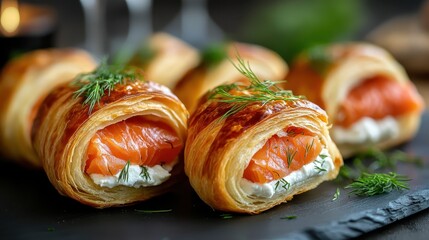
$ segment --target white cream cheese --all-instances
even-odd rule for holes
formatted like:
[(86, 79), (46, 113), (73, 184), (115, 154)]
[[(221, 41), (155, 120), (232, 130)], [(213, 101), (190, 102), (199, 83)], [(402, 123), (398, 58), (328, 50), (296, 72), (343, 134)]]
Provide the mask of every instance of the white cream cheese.
[(332, 136), (335, 142), (340, 144), (354, 144), (371, 143), (375, 143), (388, 138), (394, 138), (398, 136), (399, 132), (399, 127), (397, 121), (392, 117), (388, 116), (380, 120), (376, 120), (368, 117), (363, 118), (348, 128), (343, 128), (338, 126), (334, 126), (332, 130)]
[(107, 187), (112, 188), (120, 185), (125, 186), (137, 188), (142, 187), (155, 186), (159, 185), (167, 180), (171, 176), (170, 172), (175, 163), (176, 162), (166, 165), (157, 165), (150, 167), (145, 166), (146, 171), (143, 172), (146, 173), (142, 175), (143, 167), (136, 165), (129, 165), (128, 171), (127, 178), (119, 178), (121, 172), (119, 172), (113, 176), (106, 176), (99, 174), (90, 174), (90, 176), (95, 183), (102, 187)]
[(333, 161), (327, 149), (323, 149), (319, 155), (316, 160), (304, 165), (301, 169), (294, 171), (288, 175), (281, 179), (272, 181), (268, 183), (261, 184), (252, 182), (244, 178), (241, 179), (240, 185), (243, 190), (247, 195), (252, 196), (264, 198), (271, 198), (276, 195), (284, 194), (284, 193), (289, 191), (293, 191), (297, 188), (303, 185), (312, 178), (318, 176), (326, 174), (335, 168)]

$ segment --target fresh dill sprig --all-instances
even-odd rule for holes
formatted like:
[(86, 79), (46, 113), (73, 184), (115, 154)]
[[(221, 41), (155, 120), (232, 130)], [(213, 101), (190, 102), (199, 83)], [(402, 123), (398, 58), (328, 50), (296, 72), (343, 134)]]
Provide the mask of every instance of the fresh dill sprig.
[(423, 166), (423, 160), (419, 157), (411, 155), (405, 152), (400, 150), (396, 150), (392, 152), (385, 152), (375, 148), (368, 148), (368, 149), (357, 154), (352, 160), (351, 166), (343, 165), (340, 169), (340, 171), (336, 181), (340, 182), (348, 180), (353, 180), (357, 178), (364, 173), (372, 173), (385, 170), (395, 171), (398, 163), (414, 164), (418, 167)]
[(336, 192), (334, 194), (332, 201), (335, 201), (339, 198), (340, 194), (340, 189), (338, 188), (336, 188)]
[(314, 137), (311, 142), (311, 144), (308, 144), (308, 142), (305, 146), (305, 149), (304, 158), (306, 158), (309, 152), (313, 147), (314, 143)]
[(142, 213), (165, 213), (172, 212), (172, 209), (168, 209), (154, 210), (146, 210), (134, 209), (135, 212)]
[(146, 180), (147, 181), (151, 179), (150, 175), (146, 166), (140, 166), (141, 169), (140, 176)]
[(124, 68), (116, 66), (110, 66), (104, 61), (92, 72), (78, 75), (71, 83), (74, 87), (75, 86), (79, 88), (74, 92), (74, 99), (83, 96), (84, 98), (83, 105), (89, 105), (89, 114), (91, 113), (95, 105), (100, 103), (101, 98), (107, 93), (109, 95), (116, 85), (120, 84), (124, 84), (128, 81), (135, 81), (137, 73), (134, 68)]
[(229, 219), (233, 218), (233, 215), (228, 213), (224, 213), (219, 215), (221, 216), (220, 217), (224, 219)]
[(279, 186), (286, 190), (288, 190), (290, 187), (291, 186), (290, 183), (285, 180), (286, 179), (281, 178), (281, 179), (277, 181), (275, 185), (275, 189), (273, 190), (277, 190)]
[(314, 160), (314, 169), (318, 171), (318, 175), (319, 174), (323, 172), (325, 172), (328, 170), (324, 168), (323, 165), (324, 165), (326, 160), (324, 159), (320, 160), (322, 161), (318, 160)]
[(231, 104), (231, 108), (220, 118), (224, 119), (240, 111), (252, 103), (262, 103), (263, 106), (269, 102), (278, 100), (289, 101), (297, 100), (302, 98), (302, 96), (296, 96), (289, 90), (282, 90), (276, 86), (277, 82), (267, 80), (261, 81), (252, 70), (249, 63), (244, 61), (240, 56), (237, 56), (238, 65), (231, 61), (231, 62), (238, 71), (250, 81), (250, 85), (247, 86), (235, 83), (219, 86), (215, 88), (209, 93), (208, 98), (221, 102)]
[[(367, 150), (360, 153), (353, 159), (353, 163), (362, 170), (369, 171), (375, 171), (379, 169), (387, 168), (392, 170), (396, 170), (396, 167), (399, 162), (415, 164), (420, 167), (424, 164), (421, 158), (410, 155), (402, 151), (398, 150), (388, 153), (389, 152), (384, 152), (376, 148), (368, 148)], [(364, 160), (369, 160), (373, 162), (366, 168), (363, 162)]]
[(409, 180), (407, 177), (391, 172), (387, 174), (381, 173), (375, 173), (373, 174), (363, 173), (361, 177), (360, 177), (352, 183), (345, 187), (353, 189), (351, 193), (355, 194), (359, 196), (371, 196), (390, 192), (394, 190), (409, 189), (407, 182)]
[(120, 173), (117, 181), (120, 182), (122, 180), (124, 182), (128, 182), (129, 172), (130, 160), (128, 160), (126, 164), (124, 166)]
[(290, 216), (280, 217), (280, 219), (290, 220), (295, 219), (298, 217), (294, 215), (292, 215)]
[(292, 153), (293, 149), (292, 151), (289, 147), (286, 152), (287, 161), (288, 165), (288, 168), (290, 168), (292, 162), (297, 152), (296, 150), (293, 152)]
[(340, 167), (339, 173), (335, 181), (340, 183), (341, 182), (349, 180), (352, 180), (358, 177), (357, 175), (356, 177), (356, 170), (347, 165), (344, 165)]

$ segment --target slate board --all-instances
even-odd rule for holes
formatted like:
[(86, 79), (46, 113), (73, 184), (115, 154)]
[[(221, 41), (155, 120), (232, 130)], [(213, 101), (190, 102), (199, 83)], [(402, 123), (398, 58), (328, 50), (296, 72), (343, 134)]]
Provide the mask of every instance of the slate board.
[[(85, 206), (65, 197), (60, 196), (48, 181), (44, 173), (23, 168), (7, 162), (1, 162), (0, 187), (0, 239), (92, 239), (96, 238), (119, 239), (137, 238), (148, 239), (281, 239), (289, 238), (298, 239), (342, 239), (354, 237), (389, 224), (417, 212), (429, 208), (429, 113), (425, 112), (419, 134), (410, 142), (399, 148), (424, 158), (424, 168), (418, 168), (414, 165), (402, 164), (398, 166), (398, 173), (411, 177), (410, 190), (392, 192), (387, 194), (366, 198), (356, 197), (348, 194), (349, 190), (341, 189), (342, 185), (332, 182), (324, 183), (314, 190), (295, 197), (291, 202), (281, 205), (259, 215), (252, 216), (242, 215), (234, 215), (229, 219), (223, 218), (221, 212), (214, 211), (203, 203), (185, 180), (171, 193), (128, 207), (99, 210)], [(146, 210), (173, 209), (170, 213), (138, 213), (135, 209)], [(342, 190), (338, 200), (332, 201), (337, 186)], [(297, 216), (296, 219), (289, 220), (281, 218), (287, 216)]]

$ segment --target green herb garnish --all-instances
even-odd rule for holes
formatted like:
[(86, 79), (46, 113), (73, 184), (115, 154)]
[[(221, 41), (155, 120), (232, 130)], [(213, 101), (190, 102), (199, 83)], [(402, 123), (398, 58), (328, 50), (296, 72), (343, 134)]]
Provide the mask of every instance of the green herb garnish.
[(223, 213), (225, 214), (220, 214), (220, 217), (224, 219), (229, 219), (233, 218), (233, 215), (228, 213)]
[(280, 217), (280, 219), (284, 219), (289, 220), (295, 219), (298, 217), (296, 216), (292, 215), (290, 216)]
[(305, 146), (305, 150), (304, 157), (306, 158), (309, 152), (313, 147), (314, 143), (314, 137), (311, 142), (311, 144), (308, 144), (308, 142)]
[(281, 179), (277, 181), (275, 185), (275, 189), (273, 190), (277, 190), (280, 185), (283, 189), (288, 190), (290, 187), (291, 186), (290, 183), (285, 180), (286, 179), (281, 178)]
[[(237, 57), (238, 64), (231, 62), (238, 71), (250, 81), (250, 85), (246, 86), (241, 84), (235, 83), (226, 85), (222, 85), (215, 88), (209, 93), (208, 98), (221, 102), (231, 104), (231, 108), (220, 118), (225, 119), (243, 109), (253, 103), (262, 103), (263, 106), (269, 102), (278, 100), (287, 101), (294, 101), (302, 98), (302, 96), (296, 96), (289, 90), (282, 90), (276, 86), (276, 82), (267, 80), (261, 81), (251, 69), (249, 63), (246, 64), (240, 56)], [(240, 94), (232, 94), (233, 91)]]
[(163, 213), (172, 212), (172, 209), (168, 209), (154, 210), (145, 210), (135, 209), (135, 212), (142, 213)]
[(380, 171), (387, 169), (392, 171), (396, 171), (397, 164), (400, 163), (414, 164), (419, 167), (423, 166), (423, 161), (421, 158), (407, 154), (407, 153), (400, 150), (396, 150), (392, 152), (386, 152), (379, 150), (375, 148), (370, 148), (365, 151), (358, 153), (352, 160), (352, 166), (345, 165), (341, 167), (337, 180), (338, 181), (352, 180), (357, 178), (363, 174), (361, 173), (372, 173)]
[(335, 193), (334, 194), (332, 201), (335, 201), (339, 198), (340, 194), (340, 190), (341, 189), (337, 188)]
[(52, 232), (56, 230), (55, 229), (54, 227), (49, 227), (47, 228), (48, 232)]
[(140, 166), (141, 170), (140, 176), (143, 178), (147, 181), (151, 179), (150, 175), (149, 174), (148, 170), (146, 166)]
[(75, 98), (82, 96), (84, 97), (83, 105), (89, 105), (89, 114), (91, 113), (95, 105), (99, 103), (101, 99), (107, 92), (108, 96), (117, 84), (124, 84), (128, 81), (135, 81), (137, 73), (134, 68), (127, 68), (127, 69), (120, 67), (107, 65), (106, 61), (103, 61), (98, 67), (97, 69), (92, 72), (78, 75), (72, 82), (71, 85), (79, 87), (74, 93)]
[(319, 174), (322, 172), (326, 172), (328, 170), (323, 167), (323, 166), (325, 163), (325, 159), (320, 160), (322, 161), (318, 160), (314, 160), (314, 169), (318, 171), (318, 175)]
[(286, 152), (286, 155), (288, 164), (288, 168), (290, 168), (292, 162), (297, 152), (296, 150), (294, 151), (289, 148), (288, 148)]
[(345, 187), (347, 188), (351, 188), (353, 193), (359, 196), (371, 196), (390, 192), (393, 190), (409, 189), (407, 182), (409, 179), (404, 176), (391, 172), (387, 174), (379, 173), (369, 174), (364, 172), (361, 177), (360, 177), (352, 183)]
[[(388, 153), (375, 148), (368, 148), (367, 150), (360, 153), (353, 159), (354, 164), (363, 170), (368, 171), (375, 171), (379, 169), (387, 168), (392, 170), (396, 170), (396, 167), (399, 162), (406, 163), (416, 164), (418, 166), (422, 166), (423, 162), (421, 158), (410, 155), (402, 151), (398, 150)], [(367, 167), (365, 167), (363, 161), (365, 160), (372, 160), (372, 163)]]
[(124, 166), (120, 173), (117, 181), (120, 182), (122, 180), (124, 182), (128, 182), (129, 168), (130, 164), (130, 160), (128, 160), (126, 164)]

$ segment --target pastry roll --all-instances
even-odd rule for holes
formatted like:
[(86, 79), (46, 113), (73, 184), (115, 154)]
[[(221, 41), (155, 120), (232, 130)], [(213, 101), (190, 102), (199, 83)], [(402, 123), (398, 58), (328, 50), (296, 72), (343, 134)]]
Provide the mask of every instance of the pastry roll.
[(370, 146), (385, 149), (406, 141), (414, 136), (418, 128), (423, 107), (423, 100), (401, 66), (393, 59), (391, 55), (382, 49), (373, 45), (361, 43), (347, 43), (315, 48), (301, 55), (294, 64), (283, 88), (292, 90), (297, 94), (305, 95), (309, 99), (325, 109), (333, 126), (331, 130), (331, 135), (341, 151), (343, 157), (350, 156)]
[(140, 67), (140, 68), (144, 69), (144, 74), (145, 78), (173, 89), (178, 83), (188, 72), (199, 64), (200, 59), (198, 51), (196, 49), (175, 37), (166, 33), (156, 33), (149, 38), (148, 42), (144, 44), (130, 61), (128, 65)]
[(249, 87), (236, 84), (220, 86), (216, 88), (203, 98), (208, 100), (202, 103), (190, 118), (188, 136), (185, 151), (185, 171), (192, 186), (203, 201), (215, 209), (224, 211), (255, 214), (292, 199), (294, 195), (313, 189), (322, 182), (336, 177), (343, 160), (329, 135), (327, 114), (314, 103), (293, 96), (289, 91), (271, 90), (273, 85), (268, 81), (253, 83)]
[[(142, 81), (139, 75), (114, 72), (99, 67), (95, 72), (79, 77), (72, 85), (64, 85), (54, 90), (43, 102), (33, 128), (34, 147), (51, 182), (60, 193), (88, 205), (99, 208), (129, 204), (147, 199), (168, 191), (183, 171), (179, 156), (184, 145), (186, 134), (188, 113), (184, 106), (168, 88), (155, 83)], [(97, 92), (96, 84), (105, 91)]]
[(50, 49), (48, 50), (38, 50), (23, 55), (16, 59), (11, 60), (4, 68), (0, 77), (0, 96), (2, 96), (0, 103), (0, 149), (3, 155), (10, 159), (17, 160), (24, 164), (41, 167), (41, 163), (36, 156), (32, 147), (31, 138), (31, 131), (34, 119), (41, 103), (51, 90), (62, 83), (70, 81), (79, 73), (91, 71), (95, 68), (96, 64), (92, 57), (84, 51), (76, 49)]
[(224, 44), (207, 49), (203, 54), (203, 61), (200, 66), (187, 74), (179, 83), (173, 91), (182, 101), (191, 113), (195, 110), (199, 98), (205, 94), (209, 90), (219, 85), (244, 80), (245, 79), (234, 67), (230, 62), (238, 63), (236, 57), (238, 55), (245, 61), (251, 64), (253, 72), (261, 79), (280, 80), (284, 79), (288, 69), (286, 64), (278, 54), (268, 49), (255, 45), (240, 43), (232, 43), (230, 44)]

